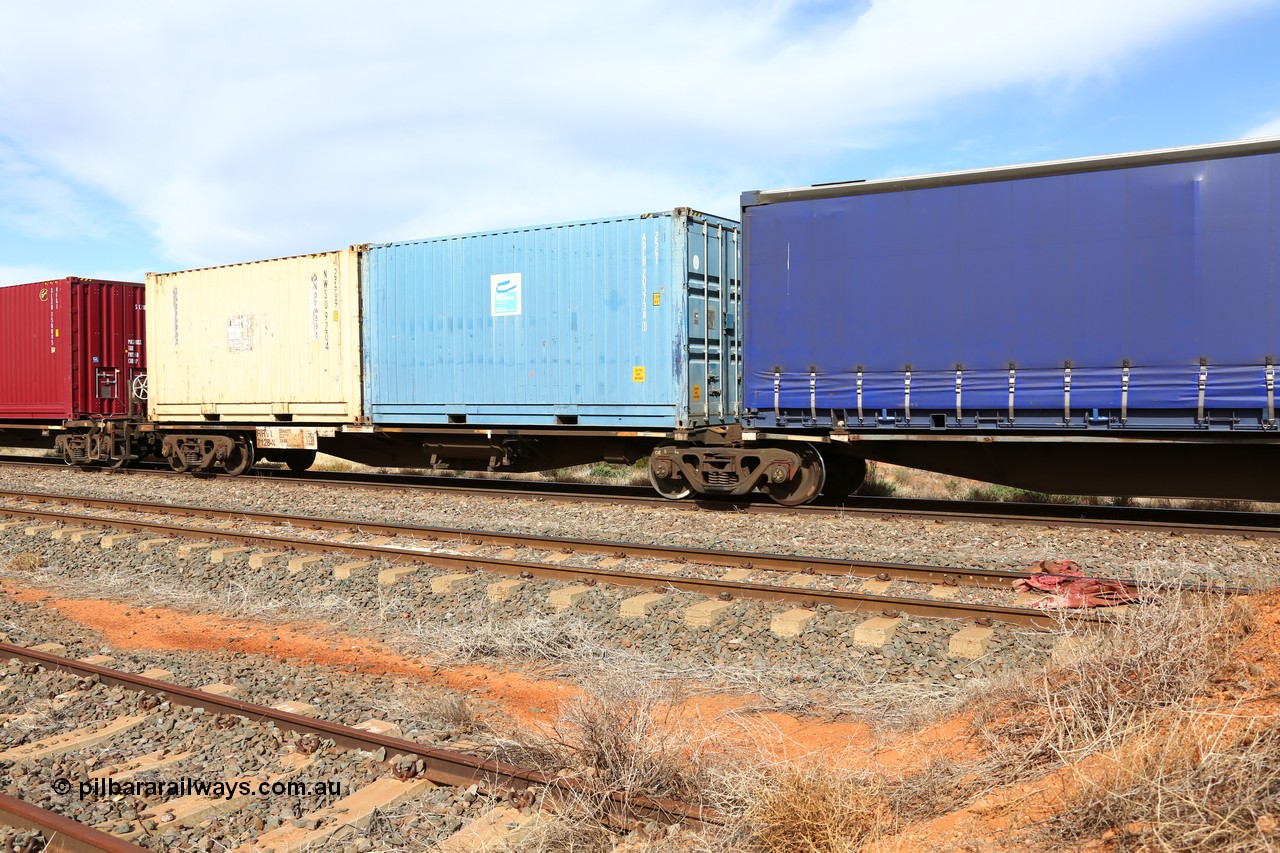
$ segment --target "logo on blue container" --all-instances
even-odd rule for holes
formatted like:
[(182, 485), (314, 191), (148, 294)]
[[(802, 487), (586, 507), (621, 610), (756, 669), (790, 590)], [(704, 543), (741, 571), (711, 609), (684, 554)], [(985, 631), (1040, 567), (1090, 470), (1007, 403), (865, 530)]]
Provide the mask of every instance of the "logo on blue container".
[(517, 273), (491, 275), (491, 316), (513, 316), (522, 314), (522, 273)]

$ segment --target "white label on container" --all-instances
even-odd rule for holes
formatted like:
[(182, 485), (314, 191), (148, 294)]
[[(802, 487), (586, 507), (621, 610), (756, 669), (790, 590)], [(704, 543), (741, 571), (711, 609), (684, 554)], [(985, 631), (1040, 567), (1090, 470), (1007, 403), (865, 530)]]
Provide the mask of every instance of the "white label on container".
[(699, 272), (701, 264), (699, 255), (695, 254), (692, 257), (692, 267), (694, 272)]
[(522, 314), (522, 273), (517, 273), (491, 275), (491, 316), (512, 316)]
[(227, 322), (226, 333), (228, 350), (233, 353), (248, 352), (253, 350), (254, 319), (251, 314), (233, 315)]
[(179, 299), (178, 288), (175, 286), (172, 291), (173, 313), (173, 344), (176, 349), (179, 343)]

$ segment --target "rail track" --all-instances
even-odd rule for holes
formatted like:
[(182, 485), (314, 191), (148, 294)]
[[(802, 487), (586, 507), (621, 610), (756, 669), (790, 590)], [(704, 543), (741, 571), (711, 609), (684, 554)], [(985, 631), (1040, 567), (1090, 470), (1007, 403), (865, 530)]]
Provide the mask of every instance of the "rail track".
[[(1098, 528), (1175, 533), (1193, 535), (1233, 535), (1280, 539), (1280, 513), (1219, 509), (1179, 509), (1152, 507), (1122, 507), (1065, 504), (919, 499), (852, 495), (838, 505), (780, 506), (763, 497), (745, 501), (697, 500), (671, 501), (658, 497), (647, 487), (431, 476), (427, 475), (309, 471), (297, 473), (282, 469), (257, 468), (239, 478), (285, 483), (330, 485), (336, 487), (426, 491), (445, 494), (523, 498), (534, 496), (547, 500), (604, 502), (714, 512), (900, 517), (1007, 524)], [(85, 473), (116, 476), (192, 477), (159, 465), (145, 465), (124, 469), (84, 469)], [(36, 457), (0, 457), (0, 465), (33, 468), (45, 467), (66, 468), (61, 460)], [(194, 475), (213, 480), (218, 474)]]
[[(58, 685), (60, 702), (77, 693), (87, 694), (101, 686), (118, 687), (142, 696), (137, 703), (81, 728), (29, 740), (0, 750), (1, 766), (34, 765), (45, 759), (73, 754), (149, 724), (161, 731), (175, 730), (153, 724), (171, 706), (202, 710), (214, 730), (243, 725), (258, 733), (272, 729), (294, 735), (293, 751), (280, 760), (286, 768), (266, 776), (252, 775), (255, 784), (278, 784), (298, 777), (313, 765), (310, 757), (328, 740), (336, 747), (368, 754), (376, 768), (364, 785), (303, 819), (282, 822), (280, 827), (234, 849), (284, 851), (300, 850), (368, 820), (374, 808), (385, 808), (408, 799), (430, 786), (475, 787), (499, 808), (505, 801), (520, 807), (545, 798), (551, 807), (567, 798), (597, 802), (605, 820), (624, 830), (646, 820), (698, 829), (720, 823), (718, 815), (699, 806), (629, 793), (593, 790), (579, 780), (436, 747), (378, 732), (377, 720), (350, 727), (317, 718), (305, 703), (284, 703), (273, 708), (241, 701), (217, 684), (195, 689), (167, 681), (168, 673), (152, 671), (140, 675), (109, 668), (101, 662), (70, 660), (50, 648), (26, 648), (0, 643), (0, 660), (19, 660), (31, 666), (23, 674), (34, 677), (39, 671), (66, 673), (77, 681)], [(156, 803), (146, 811), (122, 822), (112, 819), (91, 827), (14, 797), (0, 796), (0, 824), (42, 830), (51, 850), (86, 851), (140, 850), (131, 841), (171, 823), (192, 827), (231, 808), (243, 807), (250, 798), (250, 777), (234, 780), (240, 793), (214, 797), (185, 793), (179, 798)], [(193, 755), (189, 748), (158, 746), (143, 754), (129, 755), (98, 769), (81, 781), (80, 791), (94, 780), (115, 780), (176, 766)], [(66, 778), (52, 782), (55, 794), (61, 787), (72, 790)], [(23, 690), (10, 678), (4, 689)]]
[[(741, 598), (811, 609), (824, 605), (836, 610), (1008, 624), (1050, 630), (1059, 626), (1061, 616), (1017, 601), (1012, 588), (1014, 581), (1033, 576), (1028, 572), (679, 548), (393, 524), (370, 524), (341, 519), (19, 492), (0, 492), (0, 515), (51, 523), (49, 532), (60, 537), (83, 530), (107, 528), (153, 534), (161, 538), (224, 541), (276, 555), (305, 552), (419, 565), (457, 573), (484, 572), (500, 576), (547, 579), (570, 584), (601, 584), (655, 591), (685, 592), (723, 600)], [(1015, 602), (953, 600), (964, 589), (998, 591), (991, 597)], [(1106, 620), (1100, 613), (1073, 612), (1068, 618), (1078, 621)], [(1136, 596), (1143, 594), (1136, 580), (1123, 580), (1125, 589)], [(888, 594), (894, 585), (910, 585), (916, 594)], [(499, 550), (493, 557), (480, 553), (484, 549)], [(3, 527), (19, 527), (23, 522), (6, 522)]]

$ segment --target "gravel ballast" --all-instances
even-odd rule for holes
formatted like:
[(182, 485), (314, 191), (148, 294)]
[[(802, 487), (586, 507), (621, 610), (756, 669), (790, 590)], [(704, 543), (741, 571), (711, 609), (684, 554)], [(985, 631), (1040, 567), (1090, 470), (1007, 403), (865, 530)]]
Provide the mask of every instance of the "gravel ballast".
[(151, 501), (411, 524), (689, 547), (940, 565), (1018, 569), (1048, 557), (1074, 559), (1086, 572), (1119, 577), (1158, 577), (1239, 583), (1248, 578), (1269, 586), (1280, 576), (1280, 540), (1250, 540), (1232, 536), (1175, 535), (1151, 532), (855, 516), (753, 514), (531, 498), (520, 499), (273, 482), (266, 480), (205, 479), (149, 476), (143, 473), (43, 469), (36, 471), (0, 466), (0, 488), (118, 499), (140, 498)]

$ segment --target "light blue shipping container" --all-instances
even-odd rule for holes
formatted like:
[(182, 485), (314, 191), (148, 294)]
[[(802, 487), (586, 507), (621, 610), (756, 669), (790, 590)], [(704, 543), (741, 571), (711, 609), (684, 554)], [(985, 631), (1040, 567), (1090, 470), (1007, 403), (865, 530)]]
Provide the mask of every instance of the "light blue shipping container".
[(667, 212), (506, 230), (369, 246), (362, 256), (364, 395), (366, 416), (376, 425), (472, 424), (518, 426), (573, 425), (629, 429), (695, 428), (733, 422), (739, 414), (739, 223), (682, 209)]

